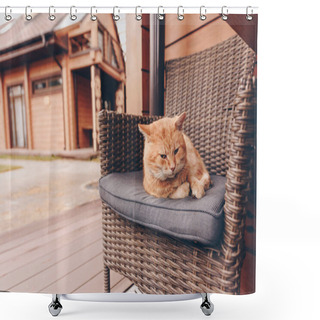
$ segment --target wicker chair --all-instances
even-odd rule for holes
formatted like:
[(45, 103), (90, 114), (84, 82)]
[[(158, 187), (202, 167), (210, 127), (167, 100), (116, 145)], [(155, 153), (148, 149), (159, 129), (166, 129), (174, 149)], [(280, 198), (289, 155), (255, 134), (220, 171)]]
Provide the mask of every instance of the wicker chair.
[[(203, 158), (210, 174), (222, 175), (227, 177), (224, 211), (224, 230), (219, 244), (213, 248), (205, 247), (199, 244), (180, 240), (131, 222), (119, 215), (103, 202), (103, 237), (105, 272), (105, 291), (110, 293), (110, 269), (122, 274), (133, 282), (142, 293), (159, 294), (175, 294), (208, 292), (238, 294), (240, 289), (240, 272), (244, 255), (244, 232), (246, 212), (247, 195), (252, 184), (252, 171), (255, 152), (255, 119), (256, 109), (255, 88), (252, 75), (256, 58), (254, 53), (239, 36), (235, 36), (209, 49), (186, 57), (170, 61), (166, 65), (166, 112), (168, 116), (187, 111), (187, 118), (184, 124), (184, 130), (191, 139)], [(159, 118), (155, 116), (148, 117), (119, 114), (102, 110), (99, 115), (101, 163), (101, 173), (103, 177), (109, 173), (142, 170), (143, 140), (142, 136), (138, 131), (138, 123), (150, 123)]]

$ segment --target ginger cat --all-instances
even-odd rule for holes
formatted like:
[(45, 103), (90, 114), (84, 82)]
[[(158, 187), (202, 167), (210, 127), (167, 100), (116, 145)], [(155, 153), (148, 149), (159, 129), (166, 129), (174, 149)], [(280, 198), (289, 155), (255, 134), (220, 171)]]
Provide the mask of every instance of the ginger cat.
[(199, 199), (203, 197), (206, 190), (210, 187), (211, 181), (210, 177), (202, 159), (190, 140), (182, 131), (182, 126), (187, 114), (183, 113), (173, 118), (163, 118), (148, 125), (139, 124), (139, 130), (144, 135), (145, 141), (143, 161), (144, 178), (143, 183), (146, 192), (156, 197), (163, 198), (181, 199), (188, 196), (191, 188), (191, 195)]

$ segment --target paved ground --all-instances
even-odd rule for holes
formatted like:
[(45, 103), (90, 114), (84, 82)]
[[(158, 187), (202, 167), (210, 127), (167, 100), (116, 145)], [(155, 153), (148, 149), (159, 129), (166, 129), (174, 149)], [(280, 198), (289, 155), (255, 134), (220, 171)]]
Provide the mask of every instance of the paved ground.
[(62, 151), (42, 150), (33, 150), (21, 148), (11, 148), (13, 149), (1, 150), (0, 151), (0, 155), (6, 155), (29, 156), (54, 156), (71, 159), (80, 160), (89, 160), (98, 156), (100, 154), (96, 151), (95, 150), (94, 152), (92, 148), (84, 148), (66, 151), (66, 150)]
[(98, 162), (90, 161), (66, 160), (43, 161), (0, 159), (0, 164), (16, 166), (20, 166), (23, 168), (7, 172), (0, 173), (0, 233), (18, 228), (32, 222), (47, 218), (53, 215), (61, 214), (64, 211), (85, 203), (99, 198), (97, 186), (97, 182), (100, 176), (100, 168)]

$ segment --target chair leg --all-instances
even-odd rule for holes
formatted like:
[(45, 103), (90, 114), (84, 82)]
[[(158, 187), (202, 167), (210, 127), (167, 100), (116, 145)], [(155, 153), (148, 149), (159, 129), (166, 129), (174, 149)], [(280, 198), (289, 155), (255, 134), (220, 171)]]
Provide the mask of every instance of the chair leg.
[(61, 295), (59, 294), (52, 294), (52, 301), (49, 305), (48, 308), (51, 315), (54, 316), (54, 317), (59, 315), (63, 307), (62, 306), (60, 302), (60, 299)]
[(200, 307), (202, 311), (206, 316), (210, 316), (212, 313), (214, 309), (214, 305), (213, 304), (210, 300), (210, 295), (207, 293), (201, 293), (202, 299), (202, 303)]
[(109, 293), (110, 291), (110, 270), (106, 265), (104, 268), (104, 272), (105, 288), (105, 292)]

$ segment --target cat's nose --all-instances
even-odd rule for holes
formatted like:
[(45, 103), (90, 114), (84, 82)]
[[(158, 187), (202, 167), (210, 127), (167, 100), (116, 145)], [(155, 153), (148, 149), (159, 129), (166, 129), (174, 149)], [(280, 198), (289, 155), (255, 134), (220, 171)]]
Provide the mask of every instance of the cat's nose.
[(175, 168), (176, 167), (172, 167), (170, 168), (173, 173), (175, 169)]

